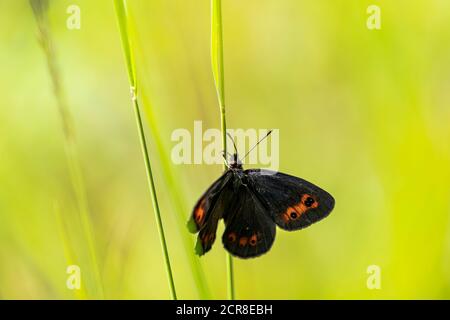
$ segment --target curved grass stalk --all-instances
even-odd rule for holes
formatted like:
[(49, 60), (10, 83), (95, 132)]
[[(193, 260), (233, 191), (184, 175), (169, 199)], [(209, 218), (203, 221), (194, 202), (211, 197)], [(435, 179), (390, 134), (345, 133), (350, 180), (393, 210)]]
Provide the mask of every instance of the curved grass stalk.
[[(222, 147), (225, 153), (227, 152), (226, 133), (225, 95), (224, 88), (224, 70), (223, 47), (223, 34), (222, 19), (221, 0), (212, 0), (211, 5), (211, 58), (213, 74), (219, 103), (221, 124)], [(233, 262), (231, 255), (226, 252), (227, 276), (227, 299), (234, 300), (235, 298), (234, 277)], [(224, 163), (224, 170), (228, 169)]]
[(170, 293), (173, 300), (177, 299), (169, 255), (162, 222), (153, 176), (142, 120), (141, 114), (137, 97), (137, 86), (135, 64), (133, 59), (133, 55), (131, 49), (131, 44), (129, 34), (128, 17), (125, 0), (116, 0), (114, 1), (123, 49), (127, 66), (128, 75), (131, 91), (131, 97), (135, 113), (142, 150), (147, 174), (148, 182), (152, 200), (159, 235), (164, 258), (165, 266), (169, 284)]

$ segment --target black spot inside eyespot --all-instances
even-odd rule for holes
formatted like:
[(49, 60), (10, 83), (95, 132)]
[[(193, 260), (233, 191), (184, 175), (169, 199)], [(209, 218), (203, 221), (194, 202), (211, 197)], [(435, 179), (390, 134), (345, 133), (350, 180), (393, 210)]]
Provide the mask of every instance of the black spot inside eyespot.
[(290, 213), (290, 217), (293, 219), (296, 219), (298, 216), (298, 214), (294, 211)]
[(256, 239), (251, 239), (250, 242), (251, 245), (255, 245), (256, 243)]
[(314, 204), (315, 200), (311, 197), (307, 197), (304, 203), (306, 205), (304, 206), (310, 207)]

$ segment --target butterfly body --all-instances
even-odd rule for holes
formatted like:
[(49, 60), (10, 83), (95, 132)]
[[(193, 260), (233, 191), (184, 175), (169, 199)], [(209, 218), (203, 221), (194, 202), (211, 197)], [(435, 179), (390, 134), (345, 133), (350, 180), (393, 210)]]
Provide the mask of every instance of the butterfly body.
[(330, 194), (309, 182), (299, 178), (285, 174), (262, 169), (252, 169), (244, 170), (236, 154), (234, 154), (224, 174), (211, 185), (198, 201), (194, 208), (188, 225), (191, 232), (198, 233), (196, 248), (197, 254), (202, 255), (210, 250), (216, 238), (216, 232), (219, 220), (223, 219), (225, 223), (225, 229), (222, 239), (225, 249), (233, 255), (242, 258), (256, 257), (267, 252), (271, 247), (274, 241), (276, 232), (276, 225), (285, 230), (291, 231), (304, 228), (326, 217), (332, 210), (334, 206), (334, 199)]

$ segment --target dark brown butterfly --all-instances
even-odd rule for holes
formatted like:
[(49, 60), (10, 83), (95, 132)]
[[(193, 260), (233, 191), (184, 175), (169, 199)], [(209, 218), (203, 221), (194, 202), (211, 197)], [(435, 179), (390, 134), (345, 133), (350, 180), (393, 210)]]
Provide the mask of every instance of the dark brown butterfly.
[(292, 231), (304, 228), (328, 216), (334, 207), (335, 200), (330, 194), (311, 183), (302, 179), (282, 173), (261, 169), (252, 169), (244, 170), (236, 152), (232, 156), (231, 162), (227, 163), (228, 168), (220, 178), (211, 185), (198, 201), (194, 208), (188, 224), (189, 230), (193, 233), (198, 233), (196, 248), (196, 253), (201, 256), (210, 250), (216, 238), (216, 232), (219, 220), (223, 217), (225, 224), (225, 229), (222, 239), (225, 249), (233, 255), (242, 258), (256, 257), (265, 253), (270, 249), (275, 239), (276, 225), (285, 230)]

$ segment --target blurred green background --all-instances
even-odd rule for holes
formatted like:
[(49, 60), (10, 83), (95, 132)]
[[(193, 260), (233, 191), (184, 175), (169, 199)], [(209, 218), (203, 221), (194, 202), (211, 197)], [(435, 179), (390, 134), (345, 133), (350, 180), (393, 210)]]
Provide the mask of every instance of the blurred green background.
[[(383, 1), (223, 0), (223, 8), (226, 100), (228, 128), (280, 128), (280, 170), (309, 180), (329, 191), (336, 199), (336, 208), (327, 219), (302, 231), (290, 233), (278, 229), (276, 242), (269, 253), (255, 260), (235, 260), (237, 298), (247, 299), (450, 298), (450, 2), (446, 0)], [(169, 294), (128, 87), (127, 75), (112, 1), (53, 0), (50, 7), (49, 18), (64, 90), (74, 119), (77, 142), (92, 220), (101, 276), (106, 298), (167, 299)], [(0, 0), (0, 298), (65, 299), (84, 297), (66, 288), (68, 262), (81, 266), (82, 286), (87, 298), (99, 297), (93, 282), (64, 151), (64, 138), (44, 54), (38, 44), (36, 22), (27, 1)], [(192, 130), (194, 120), (202, 120), (204, 128), (219, 128), (219, 112), (210, 63), (210, 1), (132, 0), (128, 2), (136, 28), (137, 66), (141, 88), (151, 106), (164, 149), (171, 154), (171, 132), (179, 127)], [(180, 234), (188, 231), (177, 227), (174, 196), (183, 204), (186, 221), (197, 198), (221, 172), (221, 165), (169, 165), (181, 192), (174, 194), (161, 173), (162, 162), (150, 133), (149, 143), (176, 285), (179, 298), (199, 298)], [(211, 298), (226, 298), (225, 252), (218, 240), (210, 253), (199, 259), (207, 280)], [(381, 6), (382, 30), (367, 30), (367, 7), (373, 3)], [(66, 29), (67, 7), (73, 3), (81, 7), (81, 30)], [(381, 290), (369, 290), (366, 285), (368, 265), (381, 267)], [(67, 242), (71, 245), (71, 261), (68, 257)]]

